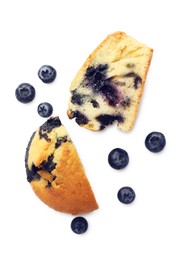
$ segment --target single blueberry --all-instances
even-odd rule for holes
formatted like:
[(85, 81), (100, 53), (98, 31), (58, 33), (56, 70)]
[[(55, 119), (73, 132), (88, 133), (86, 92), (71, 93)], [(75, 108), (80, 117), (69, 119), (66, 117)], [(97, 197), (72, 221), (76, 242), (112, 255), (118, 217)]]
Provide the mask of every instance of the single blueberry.
[(73, 104), (77, 104), (80, 105), (80, 106), (84, 104), (84, 98), (87, 96), (85, 95), (80, 94), (76, 93), (73, 93), (71, 100), (71, 101)]
[(73, 119), (75, 116), (76, 120), (76, 123), (79, 125), (83, 125), (88, 123), (89, 121), (87, 117), (83, 114), (77, 110), (73, 112), (72, 113)]
[(134, 191), (131, 187), (123, 187), (118, 191), (117, 196), (120, 202), (124, 204), (129, 204), (133, 202), (136, 196), (136, 195)]
[(107, 64), (100, 64), (96, 67), (91, 67), (87, 68), (85, 75), (85, 79), (86, 87), (88, 87), (92, 88), (93, 91), (97, 93), (101, 91), (100, 90), (106, 78), (106, 71), (108, 67)]
[(88, 223), (86, 219), (83, 217), (79, 216), (75, 218), (74, 218), (71, 223), (71, 228), (74, 233), (78, 234), (82, 234), (86, 232), (88, 228)]
[(145, 145), (148, 150), (154, 153), (155, 153), (159, 152), (163, 150), (166, 144), (166, 140), (164, 134), (160, 133), (161, 132), (156, 132), (154, 131), (147, 135), (146, 139), (145, 140)]
[(48, 65), (44, 65), (39, 69), (38, 74), (39, 78), (45, 83), (50, 83), (54, 81), (56, 77), (56, 70), (51, 66)]
[(93, 99), (90, 101), (93, 107), (95, 108), (99, 108), (100, 107), (99, 104), (96, 100)]
[(18, 101), (22, 103), (28, 103), (32, 101), (35, 97), (36, 91), (35, 93), (35, 88), (31, 85), (27, 83), (23, 83), (19, 85), (16, 89), (15, 94)]
[(44, 103), (40, 103), (38, 106), (38, 110), (37, 108), (38, 113), (40, 116), (45, 118), (51, 116), (53, 112), (53, 108), (51, 104), (47, 102), (42, 102)]
[(108, 161), (111, 167), (118, 170), (121, 169), (125, 168), (128, 164), (129, 162), (129, 158), (128, 153), (124, 150), (120, 148), (116, 148), (114, 149), (109, 153), (108, 157)]
[(99, 71), (98, 70), (95, 74), (95, 79), (96, 83), (100, 81), (101, 81), (101, 80), (103, 77), (103, 73), (102, 73)]
[(107, 101), (110, 106), (116, 106), (118, 104), (119, 100), (119, 94), (117, 90), (117, 88), (116, 88), (111, 84), (109, 83), (111, 82), (107, 82), (101, 86), (100, 91), (105, 97)]
[(88, 68), (87, 68), (85, 76), (89, 78), (94, 76), (95, 72), (96, 74), (96, 69), (94, 67), (90, 67)]

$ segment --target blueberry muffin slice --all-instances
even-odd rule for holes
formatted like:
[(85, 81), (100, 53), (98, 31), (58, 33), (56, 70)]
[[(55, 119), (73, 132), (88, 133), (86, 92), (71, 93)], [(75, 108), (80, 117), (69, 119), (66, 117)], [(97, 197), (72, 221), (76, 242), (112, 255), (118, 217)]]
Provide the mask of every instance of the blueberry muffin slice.
[(68, 133), (58, 117), (51, 117), (35, 132), (33, 134), (26, 149), (25, 162), (27, 177), (27, 179), (37, 196), (46, 204), (50, 207), (58, 211), (73, 214), (73, 215), (90, 212), (97, 209), (98, 207), (95, 197), (85, 173), (76, 149)]
[(124, 131), (129, 131), (133, 127), (139, 107), (140, 102), (152, 56), (153, 50), (122, 32), (117, 32), (110, 35), (95, 49), (87, 59), (74, 79), (70, 88), (71, 97), (69, 102), (67, 114), (70, 119), (74, 118), (78, 124), (90, 130), (97, 131), (104, 129), (107, 126), (117, 122), (119, 128)]

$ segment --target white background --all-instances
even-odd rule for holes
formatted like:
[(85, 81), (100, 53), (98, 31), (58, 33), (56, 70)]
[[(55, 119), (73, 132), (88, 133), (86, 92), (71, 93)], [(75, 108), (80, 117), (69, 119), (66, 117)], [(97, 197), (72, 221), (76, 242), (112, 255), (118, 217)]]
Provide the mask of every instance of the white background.
[[(187, 1), (163, 1), (135, 0), (95, 1), (69, 0), (65, 1), (51, 0), (28, 1), (24, 0), (0, 0), (0, 102), (1, 120), (0, 137), (1, 157), (0, 178), (1, 182), (0, 193), (0, 260), (17, 259), (83, 259), (114, 259), (145, 260), (188, 259), (188, 221), (187, 148), (188, 142), (187, 109), (188, 31)], [(68, 119), (66, 113), (69, 96), (69, 86), (74, 76), (87, 57), (100, 42), (109, 34), (117, 31), (122, 31), (153, 48), (154, 52), (139, 113), (133, 130), (129, 133), (124, 133), (113, 126), (99, 133), (94, 133), (80, 127), (75, 122)], [(31, 135), (45, 120), (37, 114), (37, 105), (44, 101), (49, 101), (54, 106), (54, 114), (59, 116), (69, 132), (77, 148), (101, 209), (85, 216), (89, 223), (88, 232), (80, 236), (73, 233), (70, 228), (72, 216), (56, 212), (45, 205), (35, 196), (26, 178), (24, 163), (25, 149)], [(121, 171), (117, 171), (109, 167), (107, 160), (108, 153), (115, 147), (121, 147), (129, 153), (130, 162), (127, 168)], [(145, 136), (152, 131), (161, 131), (166, 135), (167, 144), (164, 151), (159, 154), (152, 154), (144, 146)], [(36, 99), (31, 103), (26, 105), (18, 102), (15, 97), (15, 89), (21, 82), (28, 82), (36, 88)], [(57, 77), (54, 83), (46, 85), (40, 81), (37, 75), (38, 69), (45, 64), (53, 65), (57, 72)], [(129, 206), (121, 204), (117, 199), (117, 191), (124, 185), (132, 186), (136, 193), (136, 200)]]

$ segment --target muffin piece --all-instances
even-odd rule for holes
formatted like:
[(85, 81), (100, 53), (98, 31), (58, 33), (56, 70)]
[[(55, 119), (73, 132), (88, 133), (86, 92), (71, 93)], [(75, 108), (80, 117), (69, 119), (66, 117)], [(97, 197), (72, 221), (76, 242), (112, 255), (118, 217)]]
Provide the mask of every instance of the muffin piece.
[(89, 182), (87, 178), (75, 147), (68, 133), (58, 117), (51, 117), (35, 132), (33, 134), (26, 150), (25, 162), (27, 177), (27, 179), (37, 196), (46, 204), (50, 207), (58, 211), (73, 214), (73, 215), (90, 212), (97, 209), (98, 206)]
[(135, 121), (143, 91), (146, 78), (152, 56), (153, 50), (122, 32), (116, 32), (110, 35), (95, 49), (87, 59), (74, 79), (70, 87), (71, 97), (69, 102), (67, 114), (70, 119), (75, 118), (78, 124), (90, 130), (97, 131), (104, 129), (107, 126), (112, 124), (116, 121), (120, 129), (124, 131), (129, 131), (133, 126)]

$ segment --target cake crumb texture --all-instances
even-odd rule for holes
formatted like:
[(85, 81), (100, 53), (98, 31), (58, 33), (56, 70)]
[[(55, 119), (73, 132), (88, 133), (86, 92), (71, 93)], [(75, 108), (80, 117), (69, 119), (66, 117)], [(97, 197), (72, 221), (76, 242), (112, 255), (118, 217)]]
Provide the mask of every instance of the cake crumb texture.
[(124, 131), (130, 131), (132, 128), (135, 122), (148, 71), (152, 57), (153, 49), (137, 41), (123, 32), (115, 32), (107, 37), (89, 56), (73, 80), (70, 87), (70, 98), (67, 113), (70, 119), (74, 118), (79, 125), (93, 131), (98, 131), (102, 130), (107, 126), (117, 122), (118, 128)]

